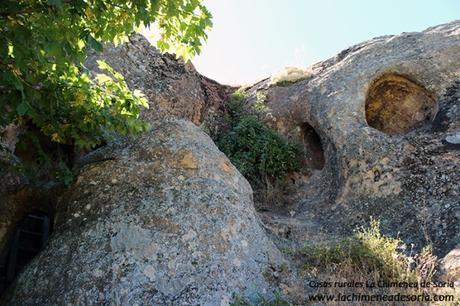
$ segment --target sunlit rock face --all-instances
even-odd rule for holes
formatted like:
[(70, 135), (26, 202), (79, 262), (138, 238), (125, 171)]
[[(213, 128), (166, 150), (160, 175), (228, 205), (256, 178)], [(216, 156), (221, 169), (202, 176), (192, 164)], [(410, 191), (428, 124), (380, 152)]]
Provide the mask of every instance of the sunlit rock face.
[(217, 123), (214, 122), (220, 111), (223, 103), (231, 92), (236, 90), (229, 86), (222, 85), (198, 73), (191, 62), (184, 63), (182, 59), (176, 59), (175, 55), (163, 54), (158, 50), (143, 36), (139, 34), (134, 34), (127, 43), (118, 46), (106, 45), (103, 52), (90, 56), (85, 65), (94, 73), (100, 73), (97, 62), (99, 60), (104, 60), (124, 76), (130, 88), (141, 90), (149, 100), (149, 109), (142, 112), (142, 118), (149, 121), (172, 117), (187, 119), (198, 125), (205, 123), (210, 127)]
[[(432, 243), (438, 256), (443, 256), (460, 243), (460, 181), (458, 135), (460, 131), (460, 21), (427, 29), (423, 32), (379, 37), (348, 48), (332, 58), (309, 67), (305, 79), (292, 84), (274, 85), (267, 79), (249, 88), (250, 96), (247, 103), (256, 103), (258, 97), (265, 96), (265, 119), (268, 124), (291, 139), (295, 139), (309, 147), (305, 137), (305, 127), (318, 134), (324, 157), (324, 167), (314, 167), (311, 176), (288, 181), (292, 186), (286, 197), (287, 206), (283, 215), (274, 214), (275, 208), (262, 218), (276, 231), (295, 240), (320, 240), (333, 234), (348, 235), (358, 226), (368, 224), (370, 216), (380, 219), (385, 233), (401, 237), (417, 249)], [(309, 150), (318, 156), (319, 150)]]
[[(206, 126), (207, 129), (215, 129), (219, 122), (218, 118), (222, 111), (222, 104), (234, 88), (220, 84), (199, 74), (190, 62), (186, 63), (170, 54), (163, 54), (150, 44), (146, 38), (139, 34), (133, 34), (128, 42), (118, 46), (106, 45), (103, 52), (90, 55), (85, 64), (93, 76), (98, 73), (103, 73), (98, 67), (97, 60), (103, 60), (110, 64), (115, 70), (121, 73), (132, 90), (140, 90), (145, 94), (149, 104), (149, 108), (142, 111), (142, 119), (149, 122), (166, 118), (181, 118), (189, 120), (198, 125)], [(38, 182), (30, 182), (22, 172), (15, 171), (25, 159), (34, 160), (42, 157), (34, 150), (23, 150), (19, 153), (16, 144), (21, 134), (27, 127), (12, 124), (5, 127), (0, 126), (0, 247), (5, 245), (6, 241), (13, 230), (16, 222), (29, 212), (39, 210), (52, 213), (55, 200), (61, 190), (52, 189), (58, 184), (49, 181), (49, 175), (54, 169), (39, 169), (42, 174)], [(80, 150), (76, 150), (68, 157), (71, 162), (78, 164), (78, 158), (82, 156)], [(46, 147), (50, 144), (46, 143), (42, 145)]]
[[(217, 126), (223, 111), (221, 105), (232, 89), (218, 84), (198, 75), (191, 66), (147, 48), (145, 39), (135, 36), (130, 43), (117, 47), (107, 47), (102, 57), (124, 75), (132, 89), (141, 89), (147, 94), (151, 108), (141, 115), (154, 126), (149, 133), (139, 138), (115, 142), (88, 154), (76, 163), (79, 172), (75, 184), (54, 206), (56, 225), (48, 246), (23, 272), (1, 301), (7, 305), (42, 304), (90, 304), (227, 305), (233, 293), (249, 297), (288, 286), (277, 279), (277, 289), (264, 272), (275, 270), (283, 259), (272, 241), (279, 245), (301, 245), (305, 240), (322, 241), (351, 234), (358, 226), (367, 225), (371, 216), (380, 220), (384, 234), (399, 237), (416, 251), (431, 243), (437, 256), (444, 257), (443, 270), (446, 276), (458, 278), (458, 246), (460, 242), (460, 153), (459, 149), (460, 117), (460, 21), (427, 29), (423, 32), (379, 37), (348, 48), (332, 58), (309, 67), (299, 82), (272, 84), (268, 78), (248, 88), (247, 105), (255, 104), (263, 96), (265, 122), (283, 135), (299, 142), (309, 154), (304, 162), (312, 171), (308, 174), (290, 173), (285, 195), (286, 205), (257, 213), (253, 207), (251, 187), (212, 142), (196, 125)], [(26, 182), (14, 176), (0, 186), (18, 208), (18, 192)], [(15, 222), (0, 214), (0, 241)], [(186, 118), (189, 122), (166, 118)], [(28, 200), (36, 193), (27, 193)]]
[(402, 76), (395, 74), (388, 74), (381, 77), (374, 82), (369, 90), (366, 102), (366, 118), (368, 125), (388, 134), (399, 134), (406, 133), (412, 130), (432, 121), (437, 111), (437, 104), (432, 95), (427, 90), (408, 79)]
[(261, 292), (271, 293), (273, 289), (263, 276), (268, 268), (280, 264), (281, 256), (260, 226), (253, 207), (251, 187), (204, 133), (192, 124), (184, 121), (164, 121), (155, 124), (150, 132), (141, 138), (105, 148), (103, 152), (94, 152), (98, 157), (83, 167), (75, 183), (59, 204), (54, 235), (48, 246), (21, 275), (3, 300), (7, 305), (98, 304), (108, 302), (119, 305), (219, 305), (230, 301), (234, 293), (255, 296)]

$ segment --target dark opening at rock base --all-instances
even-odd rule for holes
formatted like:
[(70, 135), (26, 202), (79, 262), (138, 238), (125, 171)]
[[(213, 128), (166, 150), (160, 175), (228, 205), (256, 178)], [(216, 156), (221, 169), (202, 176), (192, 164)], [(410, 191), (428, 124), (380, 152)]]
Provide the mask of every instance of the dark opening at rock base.
[(3, 293), (27, 264), (41, 251), (48, 239), (52, 229), (52, 225), (50, 217), (43, 213), (30, 213), (21, 220), (16, 227), (5, 248), (0, 253), (0, 297)]

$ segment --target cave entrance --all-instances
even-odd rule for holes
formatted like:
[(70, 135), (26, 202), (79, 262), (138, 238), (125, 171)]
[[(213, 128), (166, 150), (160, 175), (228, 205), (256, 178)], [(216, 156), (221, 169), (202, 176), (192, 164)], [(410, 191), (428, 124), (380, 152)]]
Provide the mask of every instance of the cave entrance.
[(5, 248), (0, 251), (0, 295), (4, 292), (9, 285), (13, 282), (15, 278), (30, 261), (33, 258), (42, 250), (49, 237), (52, 230), (52, 224), (50, 216), (44, 213), (38, 212), (28, 214), (20, 221), (18, 223)]
[(433, 119), (437, 111), (437, 104), (435, 98), (428, 90), (405, 77), (397, 74), (386, 74), (377, 79), (370, 87), (365, 104), (366, 120), (369, 126), (388, 134), (392, 135), (405, 133), (422, 126)]
[(323, 148), (320, 137), (313, 127), (309, 123), (304, 123), (301, 128), (303, 145), (305, 149), (307, 156), (305, 161), (306, 165), (310, 168), (320, 170), (324, 168), (325, 162), (325, 158)]

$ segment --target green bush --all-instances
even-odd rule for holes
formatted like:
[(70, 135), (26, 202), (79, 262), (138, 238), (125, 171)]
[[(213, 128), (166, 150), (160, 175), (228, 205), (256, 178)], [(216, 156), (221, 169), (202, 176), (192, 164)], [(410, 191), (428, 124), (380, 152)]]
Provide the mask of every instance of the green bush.
[(301, 166), (303, 153), (302, 149), (299, 145), (290, 142), (274, 131), (267, 127), (254, 115), (241, 115), (234, 112), (232, 116), (232, 121), (234, 124), (227, 133), (218, 140), (218, 145), (222, 152), (224, 152), (239, 171), (254, 185), (263, 185), (266, 179), (283, 179), (288, 172), (299, 170)]
[(222, 127), (219, 133), (211, 135), (221, 151), (226, 154), (235, 166), (249, 181), (254, 188), (262, 190), (268, 188), (267, 183), (277, 185), (289, 172), (301, 169), (304, 153), (303, 149), (299, 144), (289, 141), (273, 130), (264, 125), (258, 116), (264, 103), (266, 98), (264, 95), (258, 94), (256, 104), (251, 108), (246, 106), (245, 102), (247, 95), (243, 88), (241, 88), (233, 93), (225, 105), (225, 114), (221, 124)]
[(245, 93), (244, 89), (239, 89), (233, 93), (228, 100), (225, 105), (226, 109), (225, 120), (226, 121), (231, 125), (229, 126), (235, 126), (239, 121), (244, 114), (245, 113), (244, 106), (244, 102), (247, 98), (247, 94)]

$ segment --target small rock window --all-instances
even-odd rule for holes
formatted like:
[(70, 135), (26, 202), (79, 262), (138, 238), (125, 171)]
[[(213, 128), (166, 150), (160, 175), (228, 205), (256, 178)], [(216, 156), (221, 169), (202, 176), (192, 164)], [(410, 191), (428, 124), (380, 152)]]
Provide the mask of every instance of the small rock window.
[(405, 133), (422, 126), (433, 119), (437, 111), (437, 102), (431, 93), (423, 87), (403, 76), (396, 74), (386, 74), (377, 79), (371, 86), (368, 93), (365, 105), (366, 119), (369, 126), (388, 134), (392, 135)]
[(302, 124), (303, 143), (304, 147), (306, 152), (307, 152), (308, 156), (306, 163), (310, 168), (319, 170), (324, 167), (325, 161), (324, 153), (320, 137), (313, 127), (307, 123)]

